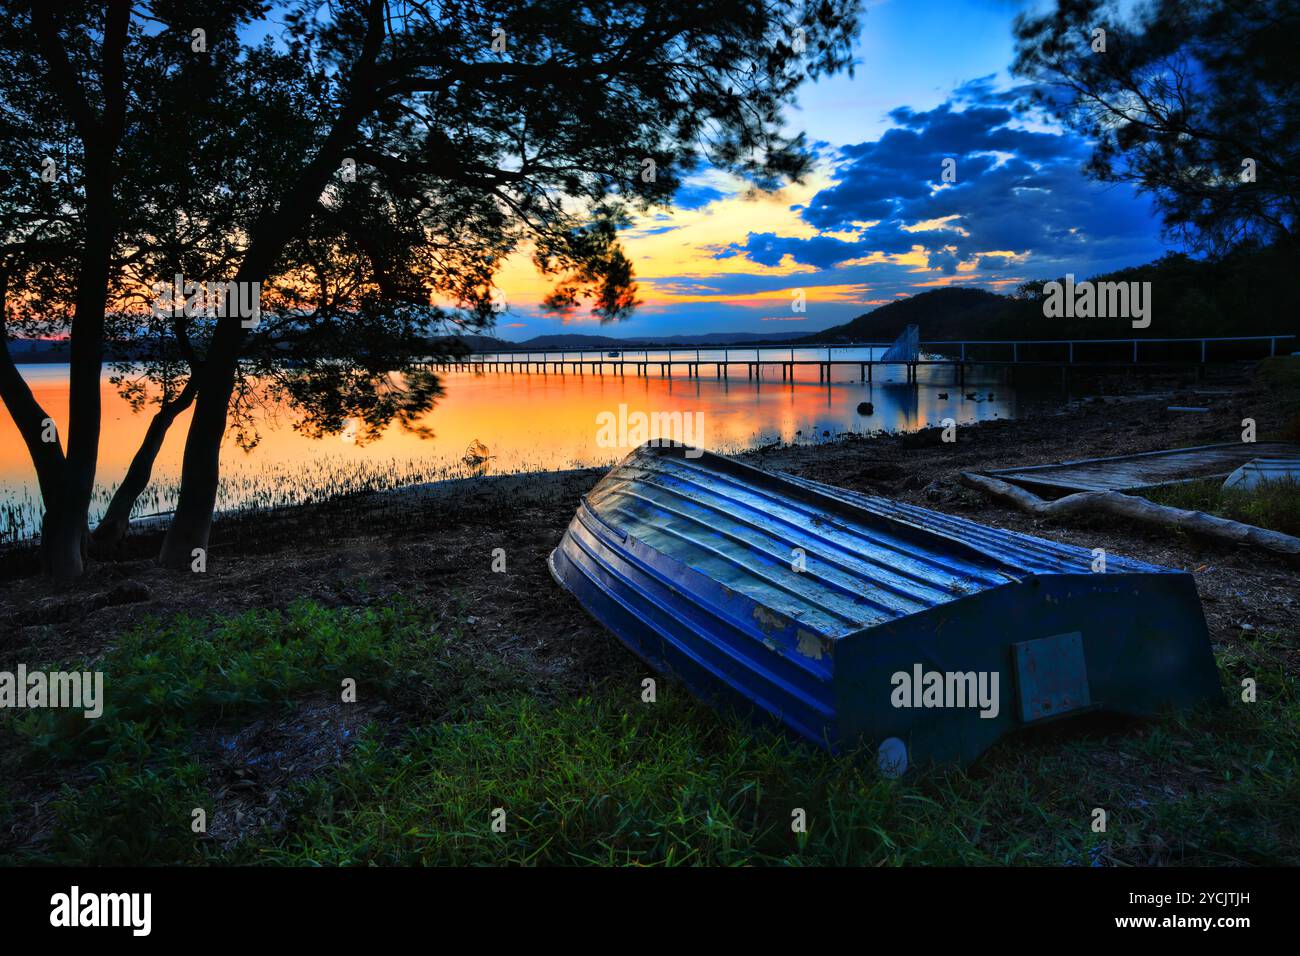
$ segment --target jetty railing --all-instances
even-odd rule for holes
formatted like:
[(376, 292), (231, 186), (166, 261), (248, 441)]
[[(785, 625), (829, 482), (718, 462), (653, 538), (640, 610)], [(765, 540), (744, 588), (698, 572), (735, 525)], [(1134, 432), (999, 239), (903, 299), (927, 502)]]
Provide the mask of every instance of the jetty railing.
[[(920, 355), (909, 362), (882, 357), (893, 342), (870, 341), (824, 345), (710, 346), (645, 346), (633, 348), (587, 347), (556, 349), (500, 349), (475, 353), (459, 358), (431, 359), (427, 364), (456, 370), (481, 371), (594, 374), (625, 375), (630, 367), (637, 376), (648, 376), (656, 366), (661, 376), (670, 376), (674, 369), (685, 369), (687, 377), (698, 378), (702, 367), (712, 368), (718, 379), (727, 379), (732, 368), (745, 366), (749, 379), (759, 377), (763, 367), (779, 366), (782, 380), (793, 379), (795, 368), (817, 366), (820, 381), (829, 381), (832, 366), (858, 367), (863, 381), (871, 381), (875, 366), (906, 365), (908, 381), (915, 381), (917, 366), (949, 366), (963, 380), (967, 366), (1132, 367), (1146, 364), (1204, 366), (1212, 361), (1211, 345), (1267, 344), (1270, 357), (1279, 354), (1279, 343), (1295, 340), (1295, 334), (1170, 338), (1055, 339), (1000, 340), (996, 339), (932, 340), (919, 342)], [(1191, 358), (1142, 362), (1142, 346), (1193, 346)], [(1087, 360), (1076, 355), (1081, 349), (1097, 346), (1125, 346), (1123, 360)], [(1061, 349), (1059, 357), (1022, 358), (1022, 349)], [(988, 357), (989, 346), (1001, 351), (1001, 357)], [(986, 354), (977, 357), (971, 351), (978, 347)], [(867, 355), (845, 355), (866, 350)]]

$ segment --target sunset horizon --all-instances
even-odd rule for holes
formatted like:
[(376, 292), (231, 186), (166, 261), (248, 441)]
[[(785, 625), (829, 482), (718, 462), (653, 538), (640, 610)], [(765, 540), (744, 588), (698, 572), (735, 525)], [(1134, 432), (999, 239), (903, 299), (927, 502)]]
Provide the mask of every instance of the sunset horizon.
[[(604, 323), (581, 307), (563, 315), (540, 307), (549, 286), (523, 254), (510, 259), (496, 280), (507, 305), (490, 334), (511, 342), (551, 334), (594, 334), (629, 339), (697, 333), (814, 333), (900, 298), (951, 284), (1009, 293), (1021, 282), (1072, 274), (1093, 275), (1145, 264), (1180, 248), (1165, 242), (1151, 201), (1126, 184), (1102, 186), (1085, 177), (1089, 141), (1032, 110), (1016, 110), (1030, 86), (1011, 75), (1014, 17), (1042, 5), (1030, 0), (872, 0), (854, 47), (854, 76), (838, 74), (805, 84), (785, 119), (787, 133), (805, 133), (816, 163), (805, 183), (755, 195), (743, 181), (706, 168), (688, 176), (671, 207), (640, 216), (619, 234), (635, 271), (641, 305), (627, 319)], [(790, 303), (795, 290), (804, 290), (806, 310), (794, 313)], [(954, 183), (943, 183), (943, 159), (955, 160)]]

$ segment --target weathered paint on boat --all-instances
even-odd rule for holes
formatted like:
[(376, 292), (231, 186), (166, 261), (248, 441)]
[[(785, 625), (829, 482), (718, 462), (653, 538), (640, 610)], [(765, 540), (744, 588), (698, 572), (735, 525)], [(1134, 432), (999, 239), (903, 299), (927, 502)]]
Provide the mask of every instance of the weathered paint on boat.
[(987, 472), (991, 476), (1034, 489), (1044, 489), (1061, 492), (1094, 491), (1114, 491), (1127, 492), (1211, 478), (1223, 478), (1248, 461), (1257, 458), (1292, 459), (1300, 464), (1300, 446), (1280, 442), (1252, 443), (1234, 442), (1120, 456), (1069, 461), (1056, 464), (1011, 468)]
[[(767, 472), (712, 454), (646, 444), (628, 456), (587, 495), (549, 562), (553, 575), (592, 615), (650, 664), (677, 677), (704, 700), (767, 714), (800, 735), (834, 751), (885, 741), (904, 743), (912, 761), (970, 761), (1004, 735), (1024, 725), (1090, 709), (1144, 715), (1219, 699), (1219, 683), (1192, 575), (1107, 554), (1104, 573), (1094, 573), (1092, 552), (903, 504)], [(928, 680), (929, 673), (987, 678), (991, 707), (952, 706), (901, 706), (901, 675)]]

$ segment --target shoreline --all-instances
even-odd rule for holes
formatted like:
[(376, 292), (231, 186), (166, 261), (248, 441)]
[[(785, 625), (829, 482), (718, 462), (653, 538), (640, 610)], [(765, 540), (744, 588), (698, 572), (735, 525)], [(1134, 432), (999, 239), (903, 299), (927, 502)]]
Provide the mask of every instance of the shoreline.
[[(559, 630), (573, 630), (583, 618), (575, 605), (556, 591), (545, 568), (545, 558), (571, 520), (580, 497), (607, 471), (604, 467), (469, 477), (225, 517), (214, 527), (205, 575), (179, 575), (154, 564), (161, 530), (132, 531), (117, 559), (94, 561), (84, 581), (59, 590), (35, 573), (31, 547), (0, 552), (0, 658), (31, 641), (58, 638), (93, 650), (143, 613), (201, 612), (285, 604), (297, 597), (326, 595), (329, 601), (352, 601), (355, 589), (344, 578), (376, 578), (379, 595), (413, 593), (443, 603), (459, 588), (509, 631), (536, 624), (531, 607), (563, 613)], [(1257, 597), (1253, 607), (1236, 597), (1223, 606), (1215, 640), (1229, 639), (1229, 619), (1269, 618), (1300, 627), (1300, 588), (1291, 569), (1268, 555), (1094, 518), (1080, 524), (1048, 523), (1009, 509), (957, 483), (961, 472), (1239, 440), (1242, 417), (1257, 417), (1260, 440), (1278, 436), (1288, 420), (1286, 395), (1247, 380), (1209, 399), (1210, 389), (1098, 396), (1019, 419), (986, 421), (958, 428), (956, 443), (943, 444), (939, 429), (855, 436), (807, 444), (768, 444), (735, 455), (748, 463), (1005, 527), (1172, 567), (1259, 567), (1258, 582), (1238, 581), (1235, 591)], [(519, 605), (503, 604), (492, 594), (491, 552), (504, 547), (512, 568), (526, 568)], [(1170, 404), (1193, 404), (1192, 398), (1211, 407), (1205, 414), (1167, 412)], [(1267, 597), (1275, 568), (1290, 603)]]
[[(375, 491), (359, 491), (299, 503), (229, 508), (214, 514), (214, 536), (218, 527), (264, 520), (278, 520), (317, 508), (370, 507), (381, 500), (395, 507), (425, 499), (440, 499), (462, 490), (475, 495), (490, 494), (494, 489), (535, 494), (532, 484), (558, 482), (561, 488), (579, 475), (602, 475), (612, 464), (572, 468), (527, 470), (449, 478)], [(1100, 401), (1113, 404), (1176, 402), (1226, 398), (1240, 390), (1240, 370), (1232, 366), (1218, 369), (1219, 379), (1188, 383), (1186, 374), (1153, 375), (1140, 382), (1123, 375), (1099, 375), (1085, 397), (1069, 398), (1067, 393), (1060, 402), (1032, 408), (1024, 416), (997, 418), (997, 422), (1030, 422), (1071, 414), (1073, 409)], [(723, 449), (717, 452), (754, 463), (759, 461), (801, 460), (814, 450), (845, 444), (898, 441), (939, 428), (928, 425), (912, 431), (887, 431), (842, 432), (832, 438), (788, 442), (774, 441), (733, 450)], [(29, 554), (39, 548), (39, 534), (13, 541), (0, 542), (0, 582), (11, 577), (15, 556)], [(130, 519), (132, 537), (144, 537), (165, 533), (173, 511), (162, 511)], [(996, 422), (987, 420), (957, 425), (959, 433)], [(1015, 464), (1038, 464), (1062, 459), (1051, 459), (1011, 462)], [(621, 449), (614, 462), (620, 460), (631, 448)], [(122, 553), (134, 553), (131, 545)]]
[[(84, 580), (63, 589), (32, 573), (31, 551), (24, 551), (25, 567), (0, 585), (0, 671), (55, 662), (111, 662), (123, 645), (145, 653), (180, 628), (200, 642), (234, 625), (238, 631), (296, 619), (299, 634), (337, 644), (342, 623), (404, 615), (412, 660), (433, 658), (439, 675), (478, 663), (501, 679), (529, 716), (528, 726), (569, 712), (587, 733), (626, 688), (640, 688), (646, 667), (553, 581), (546, 562), (574, 515), (578, 501), (606, 471), (595, 468), (470, 478), (232, 518), (215, 527), (206, 574), (169, 571), (155, 565), (158, 532), (133, 535), (121, 560), (94, 562)], [(1057, 541), (1186, 571), (1193, 576), (1217, 660), (1231, 682), (1250, 674), (1270, 681), (1260, 701), (1284, 701), (1300, 675), (1300, 578), (1282, 557), (1101, 517), (1050, 523), (994, 502), (956, 481), (962, 471), (1236, 440), (1244, 415), (1258, 417), (1261, 442), (1296, 422), (1292, 395), (1258, 382), (1245, 382), (1211, 400), (1206, 414), (1169, 413), (1170, 395), (1133, 394), (1076, 402), (1025, 419), (988, 421), (957, 429), (957, 443), (944, 444), (937, 429), (797, 445), (767, 445), (736, 456), (747, 463)], [(386, 749), (422, 726), (458, 722), (433, 682), (408, 695), (342, 715), (319, 689), (276, 714), (237, 713), (233, 729), (204, 724), (194, 744), (213, 787), (228, 785), (230, 769), (255, 765), (256, 783), (224, 797), (245, 814), (240, 824), (230, 809), (215, 832), (222, 845), (256, 844), (262, 822), (288, 827), (274, 795), (307, 779), (322, 779), (357, 755), (347, 743), (369, 721)], [(1088, 725), (1074, 724), (1053, 731), (1074, 746), (1021, 741), (981, 760), (972, 792), (983, 794), (988, 770), (1052, 759), (1068, 774), (1109, 772), (1132, 798), (1156, 800), (1147, 790), (1171, 781), (1182, 789), (1202, 786), (1201, 776), (1160, 765), (1138, 772)], [(54, 825), (49, 807), (63, 787), (91, 784), (53, 765), (20, 782), (13, 804), (35, 807), (9, 835), (13, 847), (37, 846)], [(1122, 738), (1125, 751), (1173, 735), (1174, 745), (1220, 754), (1239, 722), (1210, 714), (1199, 731), (1171, 722), (1139, 725)], [(310, 757), (307, 770), (266, 765), (262, 754), (280, 751), (287, 742)], [(724, 725), (709, 711), (693, 711), (709, 739)], [(215, 745), (219, 732), (236, 741), (234, 752)], [(303, 739), (298, 727), (325, 728)]]

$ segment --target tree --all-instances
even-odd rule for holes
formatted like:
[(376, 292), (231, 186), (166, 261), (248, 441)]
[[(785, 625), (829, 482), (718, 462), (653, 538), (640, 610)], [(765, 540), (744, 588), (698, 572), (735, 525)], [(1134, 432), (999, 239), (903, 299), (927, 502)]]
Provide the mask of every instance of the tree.
[(1153, 195), (1169, 231), (1195, 248), (1218, 255), (1245, 240), (1282, 244), (1295, 253), (1297, 214), (1300, 210), (1300, 101), (1294, 55), (1300, 40), (1300, 5), (1294, 0), (1156, 0), (1125, 15), (1112, 0), (1058, 0), (1055, 10), (1039, 16), (1018, 17), (1015, 72), (1037, 84), (1031, 100), (1095, 142), (1088, 170), (1103, 181), (1128, 181)]
[[(47, 304), (52, 311), (67, 309), (70, 338), (70, 413), (66, 431), (66, 451), (57, 443), (55, 425), (19, 376), (6, 347), (0, 361), (0, 392), (32, 455), (45, 505), (42, 533), (42, 556), (51, 574), (67, 579), (79, 576), (83, 567), (87, 517), (94, 483), (100, 428), (100, 376), (105, 305), (114, 289), (109, 264), (120, 234), (114, 195), (119, 147), (126, 126), (126, 48), (129, 29), (129, 6), (116, 2), (92, 18), (85, 8), (78, 10), (78, 27), (63, 35), (50, 4), (39, 4), (0, 27), (0, 88), (4, 93), (0, 134), (9, 174), (0, 191), (1, 269), (6, 342), (10, 311), (29, 307), (27, 283), (54, 262), (66, 269), (66, 280), (46, 275), (45, 289), (56, 294)], [(95, 76), (93, 88), (83, 81), (86, 74)], [(29, 78), (40, 76), (43, 81), (28, 87)]]
[[(847, 66), (858, 0), (696, 0), (665, 9), (630, 1), (578, 6), (556, 0), (296, 2), (255, 46), (245, 38), (269, 7), (255, 0), (40, 3), (22, 6), (0, 29), (0, 133), (14, 180), (0, 186), (5, 317), (26, 329), (65, 330), (71, 340), (71, 411), (67, 455), (38, 441), (39, 410), (6, 356), (0, 357), (0, 390), (36, 461), (46, 510), (42, 547), (59, 577), (79, 575), (99, 437), (99, 369), (106, 353), (118, 361), (116, 384), (142, 408), (153, 401), (158, 411), (99, 535), (111, 545), (148, 477), (163, 434), (183, 409), (192, 406), (178, 506), (159, 557), (164, 564), (183, 568), (207, 544), (219, 477), (221, 441), (232, 421), (238, 434), (247, 420), (241, 409), (254, 381), (296, 409), (305, 428), (324, 435), (359, 417), (371, 433), (394, 418), (408, 425), (438, 397), (437, 379), (428, 373), (397, 376), (432, 331), (485, 327), (495, 314), (493, 276), (506, 257), (523, 251), (555, 282), (550, 306), (566, 311), (586, 304), (605, 321), (624, 317), (636, 304), (634, 276), (616, 236), (631, 210), (670, 201), (685, 175), (705, 161), (769, 189), (805, 173), (810, 161), (799, 138), (782, 134), (782, 111), (803, 79)], [(152, 309), (150, 292), (174, 277), (260, 291), (261, 321)], [(64, 158), (55, 190), (41, 179), (34, 157), (52, 150)]]
[[(464, 352), (449, 331), (481, 327), (489, 315), (479, 261), (499, 251), (473, 232), (479, 222), (465, 209), (436, 234), (422, 222), (421, 198), (372, 195), (362, 188), (309, 221), (260, 285), (259, 316), (241, 351), (230, 414), (238, 444), (250, 450), (259, 440), (251, 407), (270, 402), (290, 406), (305, 431), (318, 436), (339, 431), (354, 420), (365, 426), (356, 439), (363, 442), (395, 420), (410, 429), (442, 392), (424, 361)], [(139, 292), (136, 311), (120, 315), (112, 344), (117, 348), (115, 384), (137, 410), (150, 401), (159, 406), (143, 442), (93, 537), (99, 548), (110, 552), (124, 535), (134, 502), (143, 491), (167, 428), (196, 397), (205, 354), (221, 320), (206, 299), (200, 308), (177, 312), (185, 293), (165, 290), (176, 301), (159, 312), (156, 286), (170, 287), (193, 275), (215, 280), (232, 270), (231, 257), (243, 251), (228, 228), (235, 197), (266, 196), (283, 177), (283, 157), (306, 147), (312, 125), (298, 121), (305, 111), (290, 82), (295, 66), (286, 55), (263, 49), (230, 68), (245, 75), (232, 84), (238, 93), (224, 108), (210, 107), (202, 119), (208, 135), (191, 127), (189, 142), (208, 159), (197, 168), (211, 180), (200, 188), (192, 165), (163, 178), (165, 200), (154, 203), (168, 229), (151, 231), (137, 249), (130, 270)], [(236, 123), (245, 135), (270, 144), (256, 156), (239, 148), (227, 132)], [(431, 305), (434, 288), (462, 308), (448, 310)], [(440, 256), (435, 241), (452, 246), (452, 254)], [(184, 211), (184, 217), (164, 215), (167, 209)], [(183, 235), (172, 223), (183, 221)]]
[[(136, 4), (119, 40), (106, 45), (111, 17), (93, 4), (65, 5), (51, 13), (46, 34), (35, 28), (43, 14), (20, 10), (0, 30), (0, 244), (0, 393), (23, 435), (35, 465), (43, 498), (42, 550), (48, 570), (60, 578), (75, 578), (82, 571), (97, 453), (77, 438), (98, 430), (100, 362), (115, 361), (114, 383), (136, 409), (158, 406), (144, 439), (93, 537), (97, 549), (110, 552), (125, 533), (134, 503), (147, 485), (166, 431), (197, 396), (200, 370), (217, 321), (209, 312), (154, 314), (154, 285), (178, 275), (210, 282), (233, 273), (246, 247), (239, 226), (257, 216), (318, 132), (316, 91), (324, 70), (266, 42), (226, 62), (213, 57), (189, 27), (197, 18), (215, 37), (232, 36), (263, 8), (257, 3), (188, 4), (184, 13)], [(429, 274), (458, 305), (481, 269), (452, 255), (435, 265), (425, 232), (415, 227), (418, 210), (406, 204), (368, 203), (354, 216), (315, 216), (267, 277), (264, 321), (251, 333), (232, 412), (241, 442), (257, 441), (241, 403), (269, 395), (292, 406), (316, 430), (356, 417), (366, 425), (361, 441), (395, 418), (407, 425), (439, 395), (436, 380), (410, 362), (456, 349), (456, 340), (440, 336), (431, 348), (428, 333), (485, 321), (490, 312), (477, 293), (468, 310), (452, 312), (430, 306)], [(111, 242), (95, 247), (103, 261), (89, 269), (86, 146), (67, 104), (83, 101), (94, 114), (111, 83), (101, 66), (121, 42), (122, 133), (101, 161), (111, 165)], [(71, 338), (74, 354), (95, 357), (72, 365), (72, 449), (82, 449), (81, 458), (63, 454), (59, 429), (32, 395), (7, 352), (10, 333)], [(93, 309), (86, 288), (101, 271), (108, 277)], [(463, 234), (458, 247), (484, 254), (484, 242)], [(184, 25), (169, 30), (160, 18), (165, 11)], [(56, 75), (48, 65), (63, 59), (72, 69)], [(462, 232), (475, 226), (469, 215), (455, 224)], [(320, 326), (333, 322), (338, 334), (321, 335)], [(348, 384), (332, 392), (323, 382)], [(93, 388), (84, 372), (96, 368)]]
[[(496, 0), (487, 3), (393, 4), (374, 1), (331, 7), (328, 19), (307, 3), (287, 18), (286, 43), (303, 60), (329, 64), (319, 80), (330, 120), (268, 207), (239, 229), (248, 239), (235, 281), (258, 282), (270, 273), (296, 235), (317, 217), (348, 219), (349, 187), (359, 185), (370, 195), (423, 202), (423, 218), (436, 236), (469, 210), (491, 245), (507, 253), (530, 245), (538, 268), (557, 280), (552, 305), (570, 309), (589, 298), (596, 313), (612, 321), (635, 306), (632, 271), (614, 236), (629, 207), (669, 201), (684, 175), (704, 160), (769, 187), (806, 171), (809, 161), (800, 139), (781, 134), (781, 111), (802, 79), (846, 66), (857, 14), (855, 0), (825, 0), (805, 7), (790, 0), (697, 0), (665, 7), (635, 1), (579, 6), (557, 0)], [(179, 501), (159, 558), (165, 565), (183, 567), (208, 541), (218, 481), (220, 446), (246, 335), (238, 322), (224, 321), (213, 331), (186, 444)], [(502, 256), (492, 256), (470, 273), (473, 286), (483, 293)], [(339, 180), (349, 158), (363, 171), (355, 184)], [(442, 255), (466, 259), (437, 241)]]

